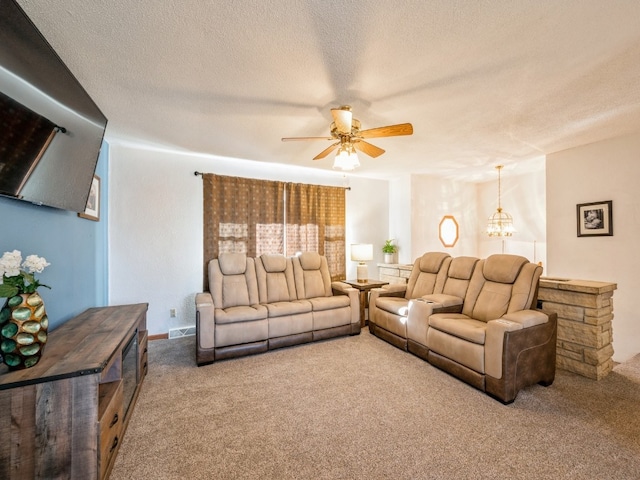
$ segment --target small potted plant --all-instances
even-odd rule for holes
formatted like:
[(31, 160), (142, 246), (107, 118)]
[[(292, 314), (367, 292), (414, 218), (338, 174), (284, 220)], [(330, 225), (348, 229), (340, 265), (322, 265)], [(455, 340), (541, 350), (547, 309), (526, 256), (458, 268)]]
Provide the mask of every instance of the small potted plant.
[(395, 255), (398, 249), (398, 246), (394, 244), (395, 239), (387, 239), (385, 243), (382, 248), (384, 255), (384, 259), (385, 263), (390, 264), (394, 263), (395, 259)]

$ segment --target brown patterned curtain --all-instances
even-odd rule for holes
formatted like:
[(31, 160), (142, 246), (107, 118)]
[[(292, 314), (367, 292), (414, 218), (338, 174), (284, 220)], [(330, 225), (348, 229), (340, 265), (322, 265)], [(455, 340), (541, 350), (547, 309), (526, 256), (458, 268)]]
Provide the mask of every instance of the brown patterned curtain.
[(342, 280), (346, 279), (345, 256), (345, 189), (340, 187), (331, 187), (314, 185), (287, 183), (287, 190), (286, 256), (291, 256), (300, 251), (316, 251), (327, 258), (332, 280)]
[(207, 267), (210, 260), (218, 257), (220, 252), (242, 252), (251, 257), (256, 257), (264, 253), (284, 253), (284, 182), (269, 181), (209, 174), (203, 174), (204, 248), (203, 286), (206, 291), (208, 287)]

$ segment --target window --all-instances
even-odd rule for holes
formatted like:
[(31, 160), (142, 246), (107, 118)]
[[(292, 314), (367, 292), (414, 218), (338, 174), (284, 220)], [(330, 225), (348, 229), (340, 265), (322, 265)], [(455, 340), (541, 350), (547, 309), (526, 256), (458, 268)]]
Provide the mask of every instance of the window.
[(253, 258), (265, 253), (279, 253), (291, 256), (300, 251), (316, 251), (327, 258), (332, 280), (345, 279), (345, 207), (344, 188), (261, 180), (245, 178), (203, 174), (204, 285), (207, 289), (207, 268), (209, 261), (222, 252), (242, 252)]

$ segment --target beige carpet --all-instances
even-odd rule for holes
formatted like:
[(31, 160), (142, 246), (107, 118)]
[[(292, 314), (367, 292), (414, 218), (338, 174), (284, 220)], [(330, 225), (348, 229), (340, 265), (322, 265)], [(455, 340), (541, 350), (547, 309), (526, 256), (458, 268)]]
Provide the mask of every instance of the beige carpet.
[(149, 344), (149, 370), (112, 473), (111, 480), (166, 479), (631, 479), (640, 479), (640, 355), (598, 382), (560, 371), (551, 387), (534, 386), (521, 391), (513, 404), (505, 406), (416, 357), (375, 338), (365, 328), (360, 335), (282, 349), (255, 356), (229, 360), (198, 368), (194, 360), (194, 337), (155, 341)]

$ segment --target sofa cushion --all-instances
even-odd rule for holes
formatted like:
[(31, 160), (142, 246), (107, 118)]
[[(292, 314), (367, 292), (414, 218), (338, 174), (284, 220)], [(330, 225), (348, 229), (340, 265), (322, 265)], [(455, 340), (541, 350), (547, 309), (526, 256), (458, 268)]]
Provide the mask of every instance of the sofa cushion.
[(483, 274), (486, 280), (499, 283), (513, 284), (524, 264), (529, 263), (527, 259), (524, 257), (516, 255), (502, 254), (490, 255), (485, 261), (483, 268)]
[(320, 255), (316, 252), (305, 252), (292, 259), (293, 265), (296, 295), (298, 299), (308, 299), (318, 297), (327, 297), (332, 295), (331, 279), (326, 258)]
[(218, 259), (221, 271), (223, 275), (233, 275), (244, 274), (246, 270), (247, 266), (247, 259), (246, 254), (242, 253), (221, 253)]
[[(477, 320), (472, 319), (462, 314), (434, 314), (429, 317), (429, 327), (479, 345), (484, 345), (485, 341), (487, 323)], [(448, 352), (438, 352), (446, 355)]]
[(446, 253), (440, 252), (429, 252), (421, 256), (419, 263), (419, 267), (422, 272), (433, 273), (438, 273), (443, 263), (450, 255)]
[(225, 308), (237, 306), (248, 306), (252, 303), (250, 301), (248, 288), (246, 279), (244, 275), (232, 275), (228, 276), (224, 276), (221, 280), (222, 282), (222, 302), (221, 307)]
[(224, 309), (215, 308), (215, 320), (216, 324), (225, 324), (267, 319), (267, 308), (261, 305), (255, 305), (251, 306), (237, 306)]
[(298, 301), (286, 301), (269, 303), (265, 305), (269, 313), (269, 318), (277, 317), (295, 315), (303, 313), (307, 313), (312, 311), (312, 306), (310, 302), (306, 300), (302, 300)]
[(282, 301), (287, 301), (291, 299), (290, 286), (284, 272), (276, 272), (267, 274), (265, 281), (266, 281), (266, 286), (267, 296), (266, 301), (270, 303)]
[(461, 256), (452, 259), (447, 275), (448, 277), (462, 280), (469, 280), (473, 273), (475, 266), (479, 260), (478, 258), (474, 257)]
[(539, 279), (542, 272), (542, 267), (536, 264), (529, 263), (524, 265), (517, 279), (513, 285), (512, 295), (509, 306), (508, 312), (513, 312), (525, 309), (535, 308), (535, 301), (537, 296)]
[(294, 280), (292, 263), (290, 259), (278, 254), (263, 254), (255, 261), (259, 298), (260, 303), (264, 304), (269, 303), (285, 301), (289, 301), (297, 299)]
[[(209, 276), (209, 286), (215, 308), (226, 308), (236, 306), (248, 306), (259, 303), (259, 299), (257, 285), (254, 259), (247, 257), (243, 254), (223, 254), (218, 258), (210, 261), (208, 270)], [(222, 271), (223, 266), (227, 271), (234, 272), (243, 271), (239, 273), (224, 274)], [(242, 269), (238, 267), (242, 261), (244, 266)]]
[(477, 344), (441, 331), (435, 328), (429, 328), (427, 332), (427, 348), (434, 352), (469, 368), (481, 374), (485, 373), (485, 349), (484, 345)]
[(424, 295), (442, 291), (442, 290), (451, 259), (449, 254), (441, 252), (427, 252), (415, 261), (407, 285), (405, 296), (406, 299), (418, 298)]
[(304, 270), (319, 270), (321, 267), (321, 263), (322, 257), (316, 252), (304, 252), (299, 255), (299, 260), (301, 265)]
[(277, 254), (264, 254), (260, 256), (264, 268), (267, 273), (284, 272), (286, 268), (287, 264), (287, 260), (285, 256)]
[(508, 284), (491, 282), (485, 282), (473, 308), (473, 312), (472, 317), (485, 322), (497, 319), (501, 317), (507, 312), (512, 294), (512, 285)]
[(269, 328), (268, 321), (266, 318), (261, 320), (223, 324), (218, 324), (216, 328), (215, 341), (215, 347), (218, 348), (245, 344), (254, 342), (267, 341), (268, 337), (268, 330)]
[(330, 310), (350, 306), (350, 300), (349, 296), (345, 295), (337, 295), (329, 297), (320, 297), (308, 299), (311, 304), (313, 311), (319, 311)]

